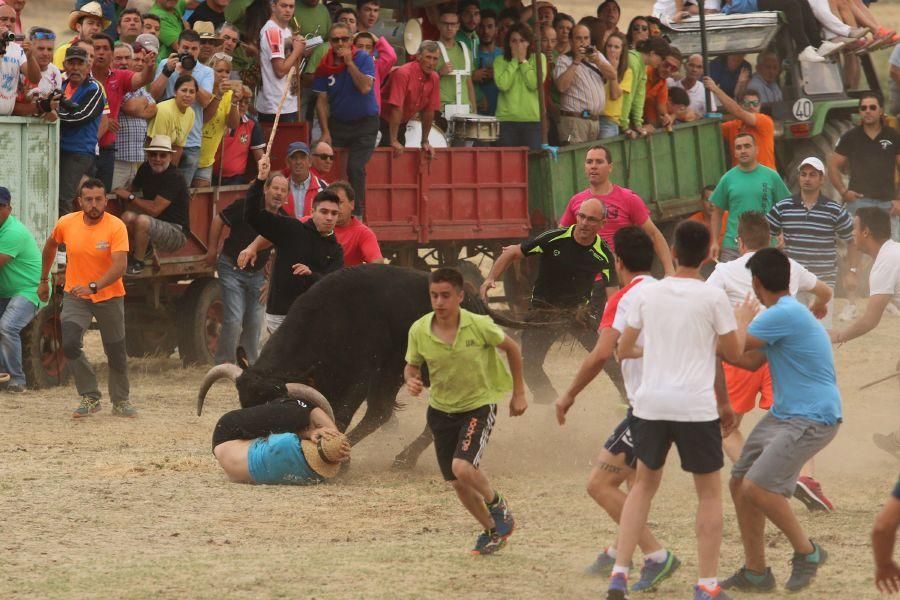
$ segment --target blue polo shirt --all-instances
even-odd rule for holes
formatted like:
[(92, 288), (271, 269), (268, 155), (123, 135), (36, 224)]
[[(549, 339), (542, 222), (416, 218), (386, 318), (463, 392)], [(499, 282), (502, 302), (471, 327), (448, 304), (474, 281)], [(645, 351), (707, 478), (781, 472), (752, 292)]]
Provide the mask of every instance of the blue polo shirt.
[(775, 402), (769, 411), (777, 419), (803, 418), (831, 425), (838, 423), (842, 418), (840, 393), (837, 386), (832, 348), (828, 334), (809, 309), (793, 297), (786, 295), (753, 320), (748, 329), (749, 334), (765, 342), (765, 346), (761, 349), (766, 355), (772, 376)]
[[(196, 100), (192, 106), (195, 114), (194, 124), (188, 135), (185, 147), (188, 148), (200, 147), (202, 140), (203, 118), (203, 108)], [(214, 82), (214, 72), (212, 68), (198, 62), (191, 74), (197, 83), (198, 88), (212, 94)], [(164, 100), (174, 97), (175, 92), (174, 87), (179, 75), (176, 73), (169, 77), (166, 89)], [(167, 61), (163, 60), (159, 64), (157, 68), (156, 74), (157, 78), (161, 73)]]
[[(346, 69), (340, 73), (327, 77), (315, 77), (313, 85), (313, 92), (327, 93), (328, 97), (331, 117), (341, 122), (353, 122), (364, 118), (378, 115), (379, 111), (373, 85), (371, 90), (365, 95), (360, 93), (355, 86), (350, 73)], [(360, 71), (374, 80), (375, 74), (375, 67), (373, 58), (367, 52), (357, 51), (352, 61)]]

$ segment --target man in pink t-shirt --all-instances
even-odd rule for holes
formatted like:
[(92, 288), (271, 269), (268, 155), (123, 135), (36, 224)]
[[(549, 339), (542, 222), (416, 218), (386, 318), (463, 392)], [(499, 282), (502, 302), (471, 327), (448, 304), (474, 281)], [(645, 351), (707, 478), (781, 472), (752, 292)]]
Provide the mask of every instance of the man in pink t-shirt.
[(613, 168), (610, 151), (603, 146), (597, 145), (588, 150), (585, 160), (585, 173), (589, 183), (589, 187), (571, 198), (560, 221), (560, 227), (566, 227), (575, 223), (575, 216), (583, 201), (589, 198), (599, 198), (607, 208), (606, 220), (598, 235), (616, 252), (613, 240), (616, 232), (624, 226), (633, 225), (640, 227), (650, 236), (656, 254), (663, 266), (666, 275), (674, 274), (674, 266), (667, 241), (649, 217), (649, 210), (639, 196), (632, 191), (614, 184), (609, 180)]

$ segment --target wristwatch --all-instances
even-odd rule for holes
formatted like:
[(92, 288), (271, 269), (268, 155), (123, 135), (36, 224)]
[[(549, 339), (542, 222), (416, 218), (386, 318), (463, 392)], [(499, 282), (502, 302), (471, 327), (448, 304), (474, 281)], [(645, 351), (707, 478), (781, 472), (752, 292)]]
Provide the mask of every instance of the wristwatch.
[(127, 198), (128, 202), (133, 202), (136, 198), (136, 197), (132, 192)]
[(87, 285), (91, 291), (91, 293), (95, 293), (98, 291), (98, 287), (96, 282), (91, 282)]

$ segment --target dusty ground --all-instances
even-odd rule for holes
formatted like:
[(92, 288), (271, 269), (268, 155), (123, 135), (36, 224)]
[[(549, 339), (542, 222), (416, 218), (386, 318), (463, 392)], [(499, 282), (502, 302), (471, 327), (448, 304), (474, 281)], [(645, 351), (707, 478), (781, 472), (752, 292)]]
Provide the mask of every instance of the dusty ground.
[[(608, 381), (595, 382), (581, 397), (565, 430), (556, 426), (550, 406), (533, 405), (523, 418), (501, 417), (483, 465), (508, 497), (520, 525), (503, 555), (479, 560), (467, 554), (477, 529), (441, 480), (430, 448), (410, 474), (389, 471), (391, 457), (422, 429), (425, 403), (411, 398), (396, 430), (379, 432), (357, 446), (352, 469), (342, 480), (315, 488), (257, 487), (227, 483), (209, 451), (210, 435), (217, 417), (237, 404), (235, 394), (223, 383), (214, 388), (203, 417), (194, 416), (195, 395), (202, 369), (182, 369), (175, 358), (132, 361), (133, 399), (142, 412), (137, 420), (112, 418), (108, 407), (90, 419), (75, 422), (68, 415), (77, 404), (73, 387), (64, 387), (14, 398), (0, 394), (0, 418), (8, 427), (0, 442), (0, 549), (0, 598), (367, 597), (436, 598), (501, 595), (516, 598), (597, 597), (604, 583), (581, 576), (580, 570), (614, 534), (614, 526), (583, 490), (591, 458), (621, 415)], [(871, 433), (898, 425), (898, 385), (886, 383), (860, 394), (858, 386), (894, 369), (900, 340), (900, 319), (887, 317), (877, 331), (836, 351), (839, 380), (844, 397), (846, 422), (836, 441), (819, 457), (818, 474), (840, 510), (832, 515), (809, 515), (798, 502), (795, 507), (808, 530), (833, 556), (813, 589), (799, 598), (875, 598), (868, 542), (870, 523), (897, 476), (899, 463), (871, 445)], [(684, 598), (696, 573), (692, 518), (694, 499), (689, 477), (672, 467), (652, 512), (653, 528), (686, 563), (655, 598)], [(556, 386), (566, 385), (584, 352), (568, 345), (557, 347), (547, 364)], [(726, 529), (720, 574), (726, 575), (740, 564), (739, 541), (731, 507), (726, 503)], [(790, 549), (781, 535), (770, 533), (770, 561), (780, 581), (787, 577)], [(90, 339), (91, 355), (98, 359), (98, 340)]]

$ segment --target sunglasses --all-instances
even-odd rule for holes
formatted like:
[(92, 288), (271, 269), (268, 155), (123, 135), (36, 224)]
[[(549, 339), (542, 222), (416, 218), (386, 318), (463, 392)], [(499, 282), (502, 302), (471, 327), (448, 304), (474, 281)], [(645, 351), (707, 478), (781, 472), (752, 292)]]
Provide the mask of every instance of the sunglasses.
[(870, 111), (877, 111), (879, 108), (878, 104), (864, 105), (861, 104), (859, 107), (859, 111), (861, 112)]
[(223, 52), (216, 52), (211, 57), (213, 61), (223, 60), (229, 63), (232, 63), (233, 57)]
[(322, 160), (334, 160), (334, 157), (335, 158), (333, 154), (314, 154), (314, 156)]
[(56, 39), (56, 34), (52, 32), (35, 32), (30, 36), (32, 40), (51, 40), (51, 41)]
[(632, 28), (633, 31), (649, 31), (649, 26), (643, 25), (634, 25)]
[(339, 37), (331, 37), (330, 40), (333, 43), (348, 43), (351, 41), (351, 37), (347, 36), (343, 36)]
[(743, 106), (752, 107), (756, 107), (760, 105), (760, 101), (758, 100), (744, 100), (742, 103)]

